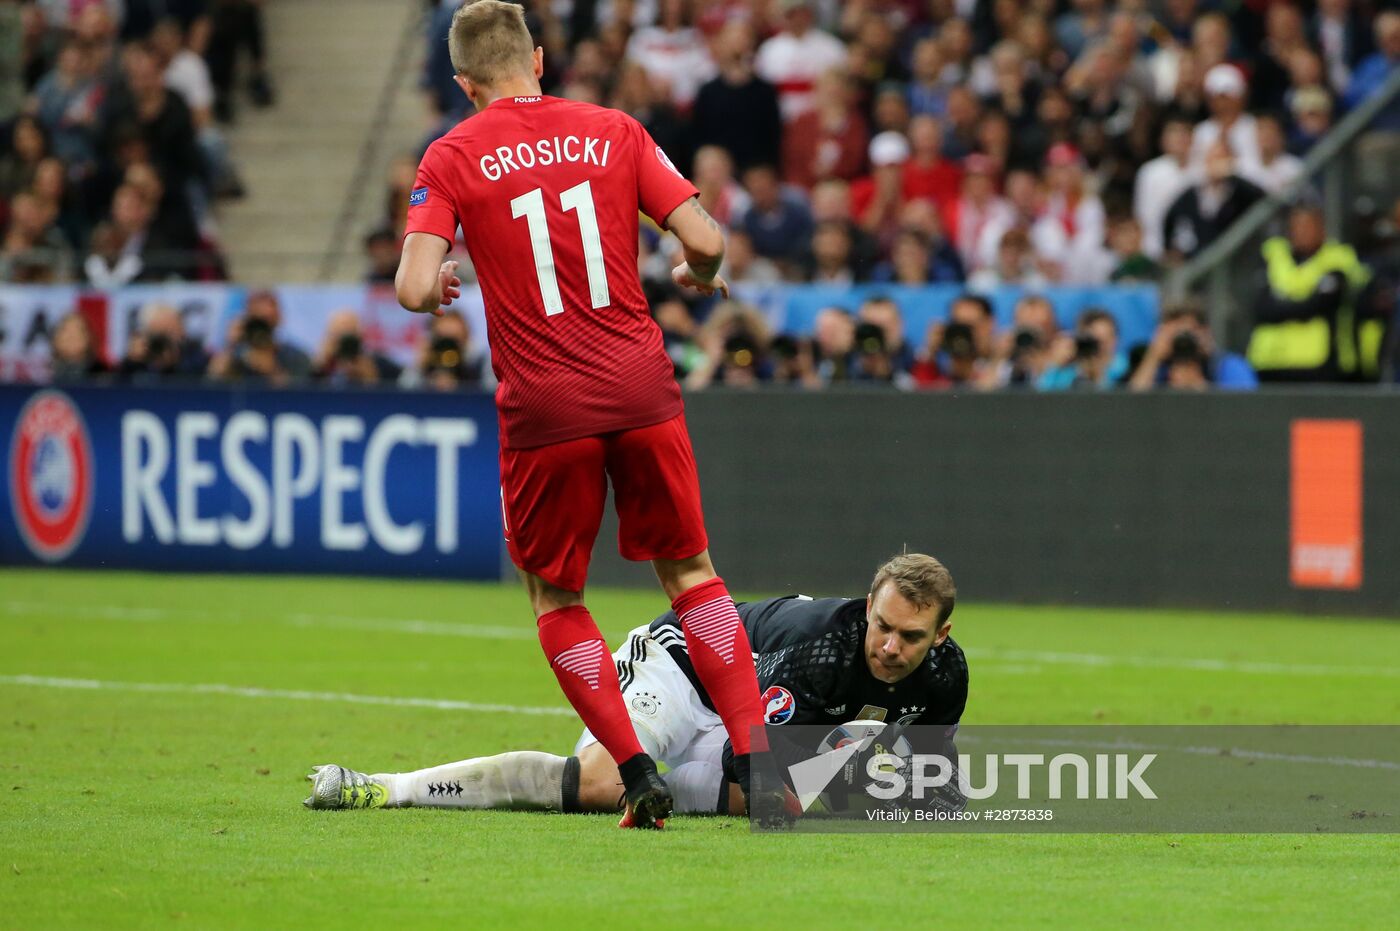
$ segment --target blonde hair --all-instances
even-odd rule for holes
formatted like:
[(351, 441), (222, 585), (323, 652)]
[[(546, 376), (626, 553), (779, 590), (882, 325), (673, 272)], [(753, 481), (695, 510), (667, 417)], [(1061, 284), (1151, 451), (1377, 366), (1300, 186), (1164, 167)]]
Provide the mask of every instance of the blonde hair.
[(492, 86), (520, 72), (532, 70), (534, 44), (525, 21), (523, 7), (500, 0), (475, 0), (458, 9), (453, 18), (448, 38), (450, 57), (455, 70), (476, 84)]
[(956, 588), (949, 570), (934, 557), (918, 553), (905, 553), (891, 558), (877, 570), (870, 589), (872, 596), (878, 593), (884, 583), (891, 582), (899, 594), (920, 609), (937, 606), (936, 630), (946, 623), (953, 610), (956, 598)]

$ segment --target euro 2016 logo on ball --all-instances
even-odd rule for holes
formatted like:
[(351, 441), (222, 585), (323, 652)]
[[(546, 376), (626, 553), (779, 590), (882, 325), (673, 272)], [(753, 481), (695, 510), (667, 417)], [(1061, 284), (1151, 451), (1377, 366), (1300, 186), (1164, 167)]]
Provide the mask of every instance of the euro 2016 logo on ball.
[(41, 391), (31, 398), (20, 413), (10, 445), (9, 474), (12, 507), (17, 528), (29, 549), (41, 560), (52, 562), (62, 560), (78, 545), (86, 531), (93, 503), (93, 459), (87, 430), (79, 412), (67, 395), (57, 391)]
[(772, 686), (765, 691), (762, 696), (765, 722), (771, 725), (779, 725), (785, 723), (793, 716), (795, 709), (795, 701), (793, 695), (785, 688), (778, 686)]

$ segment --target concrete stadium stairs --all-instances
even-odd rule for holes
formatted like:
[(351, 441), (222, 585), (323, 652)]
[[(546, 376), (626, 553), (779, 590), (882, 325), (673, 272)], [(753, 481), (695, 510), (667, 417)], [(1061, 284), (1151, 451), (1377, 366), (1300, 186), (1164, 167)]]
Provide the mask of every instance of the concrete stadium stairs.
[(231, 152), (249, 194), (243, 200), (225, 202), (217, 217), (233, 280), (250, 284), (360, 280), (364, 271), (362, 236), (379, 222), (385, 203), (387, 168), (394, 158), (413, 150), (428, 126), (427, 109), (417, 88), (424, 53), (422, 0), (278, 0), (265, 4), (269, 71), (278, 96), (274, 108), (255, 110), (239, 88), (236, 121), (227, 131)]

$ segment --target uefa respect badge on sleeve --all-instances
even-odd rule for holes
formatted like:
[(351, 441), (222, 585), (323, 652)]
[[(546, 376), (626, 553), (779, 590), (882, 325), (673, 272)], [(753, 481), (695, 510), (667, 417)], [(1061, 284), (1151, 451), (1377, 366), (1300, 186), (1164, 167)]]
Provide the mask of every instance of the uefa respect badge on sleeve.
[(787, 793), (753, 794), (750, 816), (755, 831), (1059, 833), (1400, 833), (1400, 726), (972, 726), (955, 729), (856, 721), (843, 725), (768, 728), (774, 768), (783, 775)]

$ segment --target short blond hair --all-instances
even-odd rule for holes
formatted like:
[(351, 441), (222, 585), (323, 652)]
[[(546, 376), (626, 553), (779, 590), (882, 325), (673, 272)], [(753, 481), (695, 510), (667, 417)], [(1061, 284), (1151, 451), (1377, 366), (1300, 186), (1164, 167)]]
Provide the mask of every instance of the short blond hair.
[(474, 83), (490, 87), (522, 71), (530, 72), (532, 68), (534, 44), (526, 23), (523, 8), (517, 4), (495, 0), (475, 0), (457, 10), (453, 18), (448, 36), (449, 52), (454, 69)]
[(886, 582), (892, 583), (898, 593), (921, 610), (937, 606), (936, 630), (944, 625), (952, 613), (956, 599), (956, 588), (950, 572), (940, 561), (929, 555), (917, 553), (905, 553), (891, 558), (877, 570), (870, 589), (871, 596), (877, 594)]

